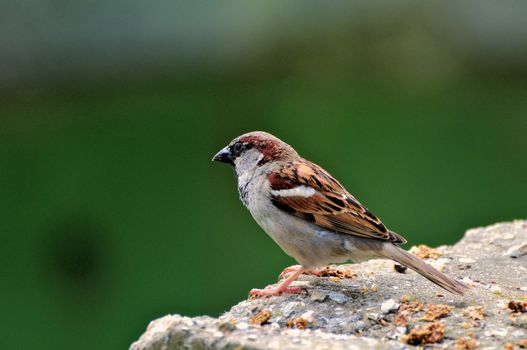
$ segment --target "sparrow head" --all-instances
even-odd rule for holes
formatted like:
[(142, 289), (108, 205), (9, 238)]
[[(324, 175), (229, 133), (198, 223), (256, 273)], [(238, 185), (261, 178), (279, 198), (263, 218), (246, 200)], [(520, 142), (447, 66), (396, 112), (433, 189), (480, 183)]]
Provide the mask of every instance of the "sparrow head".
[(259, 131), (255, 131), (241, 135), (233, 140), (224, 148), (215, 155), (212, 160), (227, 163), (239, 168), (248, 168), (256, 166), (260, 166), (271, 161), (285, 160), (298, 155), (292, 147), (269, 133)]

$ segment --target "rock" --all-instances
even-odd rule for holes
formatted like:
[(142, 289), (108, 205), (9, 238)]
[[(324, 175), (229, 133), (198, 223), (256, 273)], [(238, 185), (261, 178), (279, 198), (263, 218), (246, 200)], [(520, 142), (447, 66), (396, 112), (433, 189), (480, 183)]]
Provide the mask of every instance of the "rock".
[[(527, 338), (526, 285), (527, 255), (510, 254), (521, 250), (527, 240), (527, 221), (517, 221), (468, 230), (462, 240), (453, 246), (446, 246), (436, 249), (421, 247), (418, 253), (424, 255), (429, 262), (436, 261), (448, 275), (470, 283), (471, 288), (463, 298), (450, 294), (410, 270), (403, 274), (395, 272), (392, 260), (373, 260), (351, 266), (357, 277), (347, 278), (300, 276), (300, 284), (307, 292), (242, 301), (218, 318), (202, 317), (191, 318), (178, 315), (168, 315), (150, 323), (145, 333), (131, 346), (130, 350), (225, 349), (410, 349), (417, 345), (441, 348), (465, 348), (498, 349), (519, 344)], [(348, 268), (341, 265), (336, 270)]]
[(491, 285), (490, 291), (495, 294), (501, 294), (502, 292), (502, 291), (501, 287), (497, 286), (498, 285), (493, 285), (492, 287)]
[(321, 302), (325, 300), (328, 296), (328, 291), (326, 291), (317, 289), (310, 292), (310, 299), (313, 301), (317, 301)]
[(330, 292), (329, 294), (329, 298), (334, 301), (340, 304), (343, 304), (347, 302), (348, 298), (347, 296), (341, 293), (335, 292)]
[(305, 312), (300, 316), (300, 317), (308, 322), (313, 322), (313, 314), (316, 312), (313, 310), (309, 310)]
[(236, 328), (239, 330), (244, 330), (248, 329), (249, 325), (245, 322), (241, 322), (236, 325)]
[(504, 255), (509, 256), (513, 258), (518, 258), (522, 256), (527, 254), (527, 243), (523, 243), (509, 248), (504, 254)]
[(396, 311), (398, 309), (399, 305), (394, 299), (388, 299), (381, 304), (381, 311), (385, 314)]
[[(429, 262), (428, 263), (438, 270), (442, 272), (444, 271), (447, 265), (450, 261), (450, 259), (444, 258), (437, 258), (439, 259), (427, 261)], [(460, 260), (462, 260), (461, 258)]]
[[(510, 320), (511, 325), (527, 330), (527, 314), (519, 314), (511, 317)], [(526, 335), (527, 337), (526, 331), (524, 331), (524, 335)]]
[(365, 322), (361, 320), (356, 322), (353, 325), (353, 329), (357, 332), (362, 332), (367, 326), (366, 322)]

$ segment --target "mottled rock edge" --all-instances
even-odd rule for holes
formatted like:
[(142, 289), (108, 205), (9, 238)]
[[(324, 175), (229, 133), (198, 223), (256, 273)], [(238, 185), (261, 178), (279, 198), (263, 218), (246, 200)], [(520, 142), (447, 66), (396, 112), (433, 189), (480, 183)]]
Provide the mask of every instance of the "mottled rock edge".
[(146, 332), (129, 348), (133, 350), (176, 349), (402, 349), (415, 347), (407, 343), (434, 341), (430, 346), (461, 349), (482, 348), (517, 348), (522, 341), (527, 342), (527, 313), (515, 312), (508, 307), (510, 301), (527, 302), (527, 221), (520, 220), (468, 230), (462, 240), (453, 246), (442, 246), (429, 262), (450, 275), (463, 280), (472, 288), (463, 298), (451, 295), (412, 272), (401, 273), (395, 271), (393, 262), (386, 260), (374, 260), (360, 264), (338, 266), (338, 270), (352, 268), (358, 275), (352, 278), (301, 276), (297, 283), (307, 289), (301, 294), (242, 301), (219, 318), (201, 317), (190, 318), (177, 315), (169, 315), (151, 322)]

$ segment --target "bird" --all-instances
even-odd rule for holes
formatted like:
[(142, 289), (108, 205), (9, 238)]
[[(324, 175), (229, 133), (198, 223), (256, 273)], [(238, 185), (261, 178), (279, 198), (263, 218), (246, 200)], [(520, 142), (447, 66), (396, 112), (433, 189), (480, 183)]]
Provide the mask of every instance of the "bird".
[(320, 275), (321, 269), (329, 264), (351, 261), (360, 262), (377, 258), (390, 259), (413, 270), (444, 289), (454, 294), (462, 295), (468, 290), (468, 286), (446, 275), (400, 247), (407, 242), (403, 236), (387, 228), (376, 215), (363, 205), (340, 184), (336, 179), (320, 166), (303, 158), (289, 145), (271, 134), (261, 131), (253, 131), (234, 138), (229, 144), (214, 155), (213, 161), (227, 163), (234, 167), (240, 199), (257, 223), (281, 248), (287, 254), (300, 264), (284, 270), (280, 277), (287, 276), (276, 286), (268, 286), (262, 289), (251, 289), (248, 295), (265, 297), (289, 293), (299, 293), (303, 290), (289, 285), (302, 274)]

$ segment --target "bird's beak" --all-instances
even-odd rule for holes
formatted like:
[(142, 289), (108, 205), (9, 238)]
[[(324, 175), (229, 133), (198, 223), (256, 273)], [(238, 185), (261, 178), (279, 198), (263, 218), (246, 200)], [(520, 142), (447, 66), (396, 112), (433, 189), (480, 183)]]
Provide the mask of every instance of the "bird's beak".
[(213, 157), (212, 161), (217, 161), (234, 165), (234, 160), (231, 152), (230, 151), (229, 147), (227, 146), (221, 150)]

